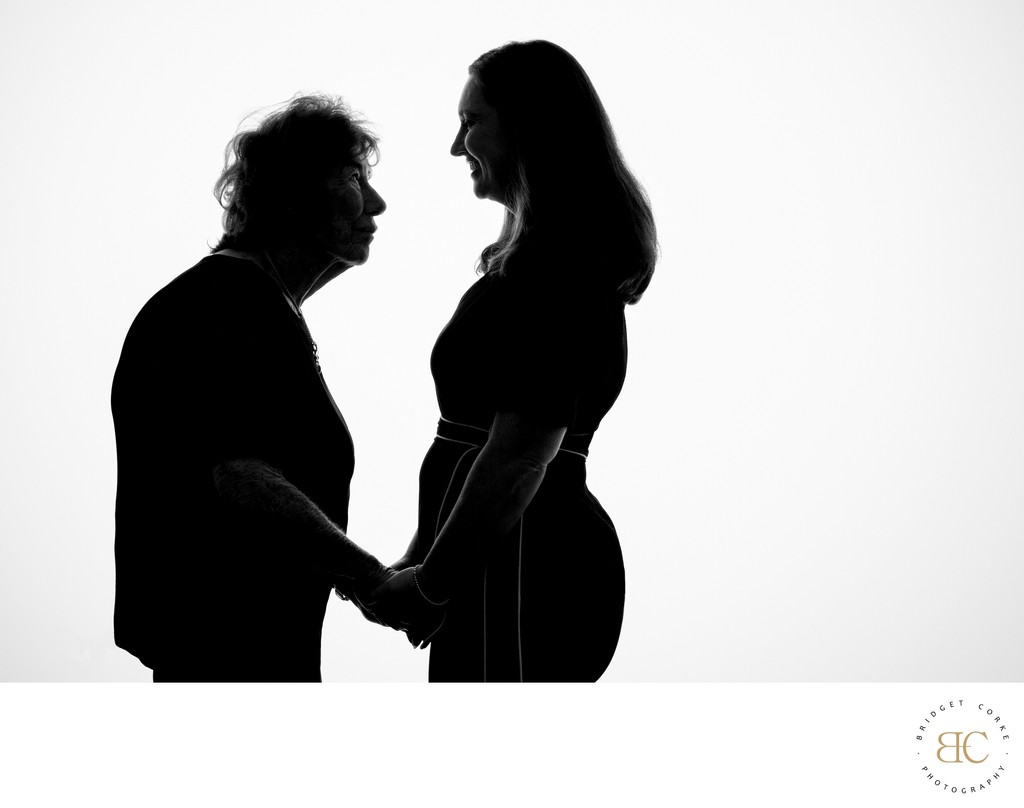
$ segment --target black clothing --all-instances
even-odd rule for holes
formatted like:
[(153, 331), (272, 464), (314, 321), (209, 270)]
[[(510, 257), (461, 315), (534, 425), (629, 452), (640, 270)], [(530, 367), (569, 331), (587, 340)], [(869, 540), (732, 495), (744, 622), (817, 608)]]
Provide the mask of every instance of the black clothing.
[(453, 507), (497, 411), (513, 411), (538, 424), (568, 427), (567, 437), (518, 525), (505, 537), (488, 548), (483, 568), (452, 596), (444, 625), (431, 642), (430, 681), (596, 681), (609, 664), (617, 643), (623, 614), (624, 576), (621, 552), (612, 522), (587, 488), (585, 462), (591, 437), (621, 391), (626, 369), (626, 337), (623, 303), (611, 294), (587, 293), (567, 283), (557, 285), (539, 273), (502, 276), (485, 275), (469, 289), (437, 341), (430, 361), (442, 418), (437, 436), (420, 471), (419, 536), (436, 538)]
[(345, 530), (354, 457), (350, 433), (317, 368), (308, 336), (275, 281), (251, 261), (213, 254), (171, 282), (144, 306), (128, 333), (113, 382), (112, 403), (118, 458), (115, 553), (117, 581), (114, 616), (115, 642), (155, 670), (157, 679), (219, 681), (320, 681), (321, 629), (332, 584), (325, 574), (302, 565), (289, 546), (287, 528), (275, 518), (219, 501), (214, 488), (213, 469), (220, 461), (259, 458), (307, 495), (337, 525)]

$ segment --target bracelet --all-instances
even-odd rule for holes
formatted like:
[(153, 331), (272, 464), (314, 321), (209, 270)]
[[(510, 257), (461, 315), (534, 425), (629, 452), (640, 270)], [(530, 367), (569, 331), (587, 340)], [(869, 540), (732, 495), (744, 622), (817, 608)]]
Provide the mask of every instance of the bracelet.
[(422, 565), (417, 565), (413, 567), (413, 576), (414, 582), (419, 593), (428, 604), (435, 606), (441, 606), (449, 603), (449, 598), (439, 602), (436, 602), (427, 597), (423, 591), (419, 583), (417, 574)]

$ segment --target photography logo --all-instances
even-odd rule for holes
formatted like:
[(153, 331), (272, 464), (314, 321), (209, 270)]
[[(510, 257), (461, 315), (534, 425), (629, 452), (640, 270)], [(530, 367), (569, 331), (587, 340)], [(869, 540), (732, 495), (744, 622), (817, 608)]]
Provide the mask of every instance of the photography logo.
[(962, 795), (985, 793), (1007, 776), (1007, 762), (1009, 755), (1010, 729), (997, 706), (978, 701), (955, 699), (938, 705), (924, 716), (916, 734), (917, 756), (922, 781), (933, 791)]

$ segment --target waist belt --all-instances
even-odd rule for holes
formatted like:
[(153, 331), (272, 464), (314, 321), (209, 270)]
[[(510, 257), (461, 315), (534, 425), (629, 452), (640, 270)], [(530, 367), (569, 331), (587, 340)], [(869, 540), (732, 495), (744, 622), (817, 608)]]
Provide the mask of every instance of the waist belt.
[[(444, 440), (478, 447), (482, 447), (488, 439), (490, 430), (483, 428), (449, 421), (442, 417), (438, 420), (437, 438)], [(561, 454), (574, 455), (586, 459), (589, 453), (589, 446), (594, 433), (565, 434), (558, 451)]]

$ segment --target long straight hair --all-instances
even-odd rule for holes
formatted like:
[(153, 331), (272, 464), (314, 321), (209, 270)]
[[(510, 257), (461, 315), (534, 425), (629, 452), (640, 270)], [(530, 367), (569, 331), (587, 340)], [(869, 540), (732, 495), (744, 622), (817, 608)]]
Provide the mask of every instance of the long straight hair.
[(566, 270), (585, 283), (599, 282), (613, 287), (625, 303), (636, 304), (651, 281), (658, 255), (656, 228), (647, 194), (624, 162), (607, 114), (587, 74), (572, 55), (559, 46), (541, 39), (527, 42), (511, 42), (483, 54), (469, 66), (469, 73), (480, 81), (486, 102), (494, 107), (516, 150), (514, 171), (506, 192), (506, 212), (499, 238), (480, 253), (479, 270), (503, 275), (515, 262), (515, 256), (528, 246), (571, 259)]

